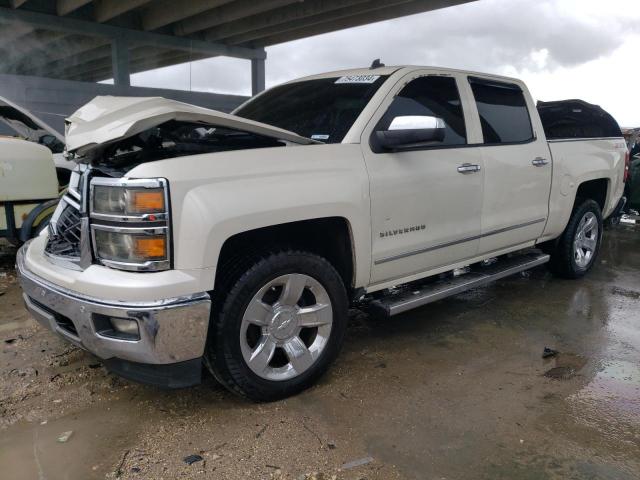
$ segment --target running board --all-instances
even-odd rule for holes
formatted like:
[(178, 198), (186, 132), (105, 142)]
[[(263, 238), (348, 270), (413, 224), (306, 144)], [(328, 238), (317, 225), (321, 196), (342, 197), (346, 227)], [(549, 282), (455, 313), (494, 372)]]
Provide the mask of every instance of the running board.
[(547, 263), (550, 259), (549, 255), (536, 252), (532, 252), (524, 254), (503, 258), (490, 265), (476, 267), (468, 273), (456, 277), (436, 280), (413, 288), (409, 285), (401, 292), (371, 301), (369, 307), (374, 314), (385, 316), (393, 316), (407, 311), (492, 282), (535, 267)]

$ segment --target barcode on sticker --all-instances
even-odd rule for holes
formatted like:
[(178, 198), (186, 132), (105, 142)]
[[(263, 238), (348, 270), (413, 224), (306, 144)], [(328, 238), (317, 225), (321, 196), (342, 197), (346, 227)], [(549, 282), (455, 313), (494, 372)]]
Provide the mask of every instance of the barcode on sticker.
[(338, 78), (335, 82), (335, 84), (358, 83), (363, 84), (371, 84), (375, 82), (381, 76), (377, 75), (351, 75), (349, 76), (345, 76)]

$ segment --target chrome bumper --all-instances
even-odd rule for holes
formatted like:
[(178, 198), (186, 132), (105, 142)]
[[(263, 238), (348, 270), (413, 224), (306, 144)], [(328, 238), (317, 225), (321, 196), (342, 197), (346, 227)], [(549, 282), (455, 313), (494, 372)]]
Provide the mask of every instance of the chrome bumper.
[[(39, 323), (57, 333), (65, 339), (104, 360), (114, 358), (145, 364), (170, 364), (196, 359), (203, 355), (207, 334), (211, 301), (207, 292), (184, 297), (132, 304), (86, 297), (74, 292), (63, 289), (30, 272), (25, 263), (25, 253), (29, 246), (30, 241), (17, 252), (16, 267), (26, 307)], [(139, 340), (127, 340), (101, 334), (98, 325), (111, 317), (130, 319), (138, 322)]]

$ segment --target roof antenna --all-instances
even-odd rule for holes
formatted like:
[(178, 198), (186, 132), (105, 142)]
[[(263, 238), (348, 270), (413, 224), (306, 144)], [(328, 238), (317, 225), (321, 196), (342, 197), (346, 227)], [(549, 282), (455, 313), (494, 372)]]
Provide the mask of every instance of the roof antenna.
[(370, 67), (371, 70), (386, 66), (382, 63), (381, 63), (379, 58), (373, 61)]

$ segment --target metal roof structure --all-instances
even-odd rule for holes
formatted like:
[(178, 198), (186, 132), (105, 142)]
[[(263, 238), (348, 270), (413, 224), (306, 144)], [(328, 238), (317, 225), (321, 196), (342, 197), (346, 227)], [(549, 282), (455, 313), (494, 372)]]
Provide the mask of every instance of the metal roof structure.
[(265, 47), (315, 35), (465, 3), (475, 0), (0, 0), (0, 73), (92, 82), (113, 78), (116, 85), (129, 85), (129, 74), (215, 56), (227, 56), (251, 60), (253, 93), (264, 89), (264, 73)]

